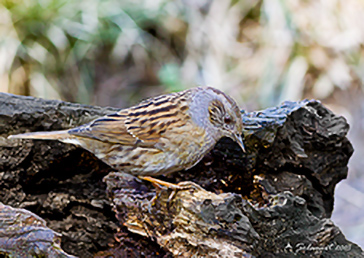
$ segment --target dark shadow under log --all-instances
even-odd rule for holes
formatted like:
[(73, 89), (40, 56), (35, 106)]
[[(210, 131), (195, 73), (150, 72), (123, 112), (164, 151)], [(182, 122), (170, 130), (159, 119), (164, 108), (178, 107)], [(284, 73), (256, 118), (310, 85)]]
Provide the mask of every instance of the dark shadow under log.
[[(349, 127), (344, 118), (337, 116), (316, 101), (287, 102), (277, 107), (257, 112), (243, 113), (247, 153), (242, 153), (238, 146), (228, 139), (222, 139), (206, 157), (192, 169), (175, 173), (159, 179), (176, 183), (193, 181), (190, 188), (174, 192), (170, 189), (160, 188), (126, 175), (115, 172), (88, 152), (74, 146), (52, 141), (6, 140), (7, 135), (24, 132), (57, 130), (73, 127), (87, 122), (98, 116), (114, 112), (115, 108), (103, 108), (3, 94), (0, 94), (0, 202), (16, 208), (24, 208), (35, 213), (46, 221), (48, 227), (61, 235), (61, 247), (65, 252), (81, 257), (106, 257), (112, 254), (116, 257), (170, 257), (175, 256), (226, 257), (364, 257), (362, 250), (356, 245), (348, 241), (330, 219), (333, 208), (335, 185), (347, 176), (347, 163), (354, 150), (346, 137)], [(0, 231), (0, 253), (5, 254), (3, 239), (8, 231)]]

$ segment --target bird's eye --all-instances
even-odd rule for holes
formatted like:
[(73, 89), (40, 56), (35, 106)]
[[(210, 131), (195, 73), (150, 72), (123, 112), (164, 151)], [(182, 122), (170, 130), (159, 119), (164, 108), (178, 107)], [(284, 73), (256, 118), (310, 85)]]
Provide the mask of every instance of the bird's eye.
[(232, 121), (232, 119), (228, 116), (227, 115), (224, 119), (224, 121), (226, 124), (230, 124)]

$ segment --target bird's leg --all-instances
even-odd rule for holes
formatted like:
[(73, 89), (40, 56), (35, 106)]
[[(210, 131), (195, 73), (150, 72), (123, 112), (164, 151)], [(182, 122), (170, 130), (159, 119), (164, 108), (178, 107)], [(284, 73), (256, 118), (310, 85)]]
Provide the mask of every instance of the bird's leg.
[[(172, 193), (170, 194), (166, 203), (167, 207), (167, 209), (169, 209), (171, 200), (173, 199), (176, 194), (178, 190), (182, 190), (184, 188), (182, 188), (176, 184), (171, 183), (161, 180), (148, 176), (139, 176), (139, 178), (140, 178), (147, 181), (152, 183), (154, 187), (162, 189), (172, 189)], [(148, 211), (151, 212), (150, 207), (151, 209), (151, 205), (153, 205), (157, 198), (161, 195), (161, 190), (151, 201), (149, 206)]]
[[(150, 182), (156, 187), (163, 189), (163, 188), (172, 189), (172, 192), (169, 197), (167, 201), (167, 206), (175, 196), (177, 192), (177, 191), (181, 190), (196, 189), (201, 189), (201, 187), (199, 185), (189, 181), (183, 182), (176, 184), (171, 183), (161, 180), (148, 176), (139, 176), (139, 178), (147, 181)], [(155, 198), (153, 198), (154, 200), (155, 202)]]
[[(166, 187), (166, 184), (170, 184), (169, 183), (147, 176), (138, 176), (139, 179), (149, 181), (147, 182), (151, 182), (154, 187), (161, 189), (168, 189), (168, 187)], [(149, 213), (152, 213), (152, 207), (155, 203), (158, 198), (160, 197), (162, 192), (160, 191), (150, 200), (147, 208)], [(172, 183), (171, 185), (173, 185)]]
[(139, 176), (139, 178), (150, 182), (155, 186), (161, 188), (165, 187), (170, 189), (177, 190), (185, 190), (193, 188), (197, 189), (201, 189), (201, 187), (197, 184), (193, 182), (187, 181), (176, 184), (171, 183), (161, 180), (148, 176)]
[(171, 183), (164, 181), (148, 176), (139, 176), (139, 178), (147, 181), (152, 183), (155, 187), (162, 188), (168, 188), (176, 190), (181, 190), (181, 188), (176, 184)]

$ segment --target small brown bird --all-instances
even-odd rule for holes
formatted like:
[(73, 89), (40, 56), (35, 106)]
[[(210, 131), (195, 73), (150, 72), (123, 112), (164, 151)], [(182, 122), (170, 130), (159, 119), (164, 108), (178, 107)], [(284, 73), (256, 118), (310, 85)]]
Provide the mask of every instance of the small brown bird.
[(11, 138), (58, 140), (66, 143), (70, 143), (80, 146), (94, 154), (100, 159), (117, 170), (137, 176), (155, 176), (193, 167), (198, 162), (213, 148), (217, 141), (223, 137), (229, 137), (238, 143), (244, 151), (244, 147), (241, 136), (243, 127), (240, 110), (233, 99), (217, 89), (209, 87), (199, 87), (183, 91), (160, 96), (146, 100), (136, 106), (120, 110), (119, 112), (101, 117), (87, 124), (72, 129), (60, 131), (28, 133), (8, 136)]

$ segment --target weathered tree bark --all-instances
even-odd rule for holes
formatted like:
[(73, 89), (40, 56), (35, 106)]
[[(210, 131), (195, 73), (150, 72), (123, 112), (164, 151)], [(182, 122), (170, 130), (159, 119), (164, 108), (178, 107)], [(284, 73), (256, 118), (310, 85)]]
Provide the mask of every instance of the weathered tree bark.
[[(114, 112), (115, 108), (103, 108), (3, 94), (0, 95), (0, 202), (16, 208), (24, 208), (35, 213), (45, 220), (49, 228), (61, 235), (61, 247), (68, 253), (81, 257), (105, 257), (113, 253), (125, 257), (170, 257), (174, 256), (197, 257), (292, 257), (296, 256), (313, 257), (364, 257), (362, 250), (356, 245), (348, 241), (330, 219), (334, 203), (333, 195), (336, 184), (347, 176), (347, 163), (354, 150), (346, 137), (349, 127), (344, 118), (335, 115), (316, 101), (287, 102), (277, 107), (258, 112), (244, 113), (246, 154), (229, 139), (222, 139), (204, 159), (192, 169), (175, 173), (159, 179), (189, 186), (178, 191), (157, 187), (128, 175), (114, 171), (85, 150), (55, 141), (6, 140), (8, 135), (22, 132), (65, 129), (85, 123), (98, 116)], [(0, 205), (0, 228), (10, 226), (2, 221), (12, 209)], [(0, 231), (0, 253), (8, 253), (4, 241), (9, 231)], [(42, 240), (41, 236), (35, 235), (37, 239)], [(15, 220), (12, 224), (19, 226)]]

